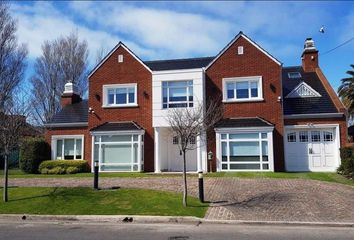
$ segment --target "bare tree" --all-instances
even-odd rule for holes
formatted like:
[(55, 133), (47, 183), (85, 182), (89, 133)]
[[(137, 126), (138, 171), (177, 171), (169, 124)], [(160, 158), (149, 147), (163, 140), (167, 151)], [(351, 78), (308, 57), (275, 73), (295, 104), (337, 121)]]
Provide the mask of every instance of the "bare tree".
[(4, 112), (4, 107), (7, 101), (11, 100), (11, 97), (15, 88), (19, 85), (23, 78), (23, 76), (26, 66), (25, 60), (27, 55), (27, 49), (25, 45), (19, 45), (15, 34), (17, 30), (17, 25), (16, 21), (12, 18), (9, 12), (9, 5), (0, 0), (0, 112)]
[(72, 81), (78, 89), (81, 96), (87, 89), (87, 63), (88, 51), (86, 41), (79, 42), (77, 33), (72, 33), (66, 37), (61, 37), (52, 41), (46, 41), (42, 46), (42, 55), (36, 59), (35, 66), (35, 73), (31, 79), (31, 81), (33, 88), (32, 103), (35, 110), (35, 117), (38, 123), (42, 123), (46, 122), (52, 118), (52, 116), (60, 110), (60, 97), (64, 89), (64, 86), (67, 81)]
[(187, 188), (186, 165), (186, 155), (187, 151), (192, 150), (196, 147), (191, 144), (191, 139), (199, 137), (205, 141), (204, 144), (206, 144), (206, 139), (201, 136), (211, 130), (215, 124), (222, 119), (223, 115), (223, 109), (221, 104), (221, 100), (216, 100), (214, 99), (209, 101), (206, 105), (200, 104), (196, 107), (192, 108), (171, 108), (168, 113), (167, 120), (172, 130), (175, 135), (179, 139), (178, 144), (179, 149), (183, 156), (183, 206), (186, 207), (187, 205)]
[(10, 155), (12, 151), (18, 148), (20, 139), (24, 130), (25, 130), (27, 125), (26, 118), (29, 112), (26, 95), (22, 93), (12, 97), (11, 101), (7, 101), (4, 107), (4, 111), (0, 113), (0, 152), (4, 157), (4, 180), (3, 201), (6, 202), (8, 201), (8, 169), (9, 165), (8, 160)]
[(96, 65), (98, 65), (105, 57), (108, 54), (109, 50), (107, 49), (108, 48), (102, 45), (96, 52), (95, 66)]

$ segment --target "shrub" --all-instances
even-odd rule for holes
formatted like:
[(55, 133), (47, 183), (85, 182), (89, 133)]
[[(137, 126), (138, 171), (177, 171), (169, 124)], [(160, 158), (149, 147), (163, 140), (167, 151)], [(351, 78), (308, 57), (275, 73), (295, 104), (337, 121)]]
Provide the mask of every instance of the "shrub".
[(42, 162), (39, 167), (39, 172), (43, 174), (72, 174), (82, 172), (89, 172), (90, 170), (89, 166), (87, 161), (83, 160), (48, 160)]
[(19, 158), (19, 166), (21, 170), (27, 173), (38, 173), (38, 168), (42, 161), (46, 159), (50, 159), (50, 147), (49, 145), (44, 139), (40, 138), (27, 138), (21, 142)]
[(338, 173), (342, 174), (351, 178), (354, 176), (354, 148), (352, 147), (346, 147), (340, 149), (341, 159), (341, 164), (339, 168), (338, 169)]
[(66, 170), (66, 174), (74, 174), (79, 172), (79, 169), (76, 167), (68, 167)]

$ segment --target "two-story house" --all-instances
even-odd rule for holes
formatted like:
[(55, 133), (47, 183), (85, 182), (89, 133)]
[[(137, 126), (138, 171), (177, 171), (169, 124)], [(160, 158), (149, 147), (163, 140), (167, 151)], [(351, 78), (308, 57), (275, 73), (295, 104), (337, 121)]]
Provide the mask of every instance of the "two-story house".
[[(173, 135), (167, 120), (168, 111), (172, 108), (191, 108), (206, 104), (207, 99), (221, 95), (225, 118), (217, 124), (212, 132), (206, 133), (191, 141), (197, 147), (187, 153), (187, 171), (335, 171), (340, 163), (339, 148), (347, 143), (346, 110), (320, 69), (318, 63), (318, 53), (312, 39), (306, 39), (302, 56), (302, 66), (283, 67), (282, 63), (241, 32), (215, 56), (211, 57), (150, 61), (143, 61), (121, 42), (93, 69), (89, 76), (89, 87), (88, 100), (82, 100), (71, 83), (66, 84), (62, 99), (62, 110), (54, 116), (52, 120), (46, 124), (46, 138), (52, 148), (52, 159), (86, 159), (92, 167), (94, 161), (99, 162), (100, 171), (122, 171), (177, 172), (182, 170), (182, 161), (178, 145), (179, 139)], [(207, 158), (209, 152), (213, 153), (212, 160)]]

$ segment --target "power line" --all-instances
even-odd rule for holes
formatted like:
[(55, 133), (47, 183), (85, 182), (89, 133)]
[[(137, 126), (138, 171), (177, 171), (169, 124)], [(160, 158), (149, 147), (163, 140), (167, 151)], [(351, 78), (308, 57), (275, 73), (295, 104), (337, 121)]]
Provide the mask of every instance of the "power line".
[(331, 52), (348, 43), (352, 41), (353, 39), (354, 41), (354, 37), (353, 37), (348, 40), (339, 45), (334, 48), (327, 51), (319, 55), (323, 55), (322, 56)]

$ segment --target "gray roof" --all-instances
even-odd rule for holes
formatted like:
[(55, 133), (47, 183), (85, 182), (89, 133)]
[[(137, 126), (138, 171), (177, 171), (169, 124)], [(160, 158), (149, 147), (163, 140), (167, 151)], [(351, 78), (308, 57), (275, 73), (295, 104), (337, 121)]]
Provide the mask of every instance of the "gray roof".
[(202, 57), (200, 58), (196, 58), (176, 59), (166, 60), (148, 61), (144, 61), (145, 64), (153, 71), (174, 70), (186, 69), (190, 69), (206, 67), (215, 57)]
[(124, 122), (106, 122), (102, 124), (91, 129), (89, 130), (92, 132), (97, 132), (122, 131), (128, 131), (139, 130), (143, 130), (139, 125), (132, 121), (126, 121)]
[(82, 100), (81, 102), (68, 105), (63, 108), (59, 112), (55, 114), (52, 118), (47, 124), (52, 124), (79, 123), (88, 122), (88, 101), (86, 100)]
[[(315, 72), (304, 72), (301, 66), (297, 66), (293, 67), (284, 67), (282, 73), (282, 79), (283, 85), (284, 115), (299, 114), (306, 114), (329, 113), (336, 113), (338, 112), (334, 104), (319, 78)], [(298, 86), (302, 82), (304, 82), (316, 91), (322, 96), (320, 97), (294, 98), (285, 98), (294, 88)], [(289, 72), (300, 72), (302, 78), (289, 78), (288, 75)]]
[(235, 128), (254, 127), (269, 127), (274, 125), (270, 123), (263, 119), (259, 117), (250, 118), (246, 117), (242, 117), (244, 118), (229, 118), (221, 120), (215, 127), (218, 128)]

